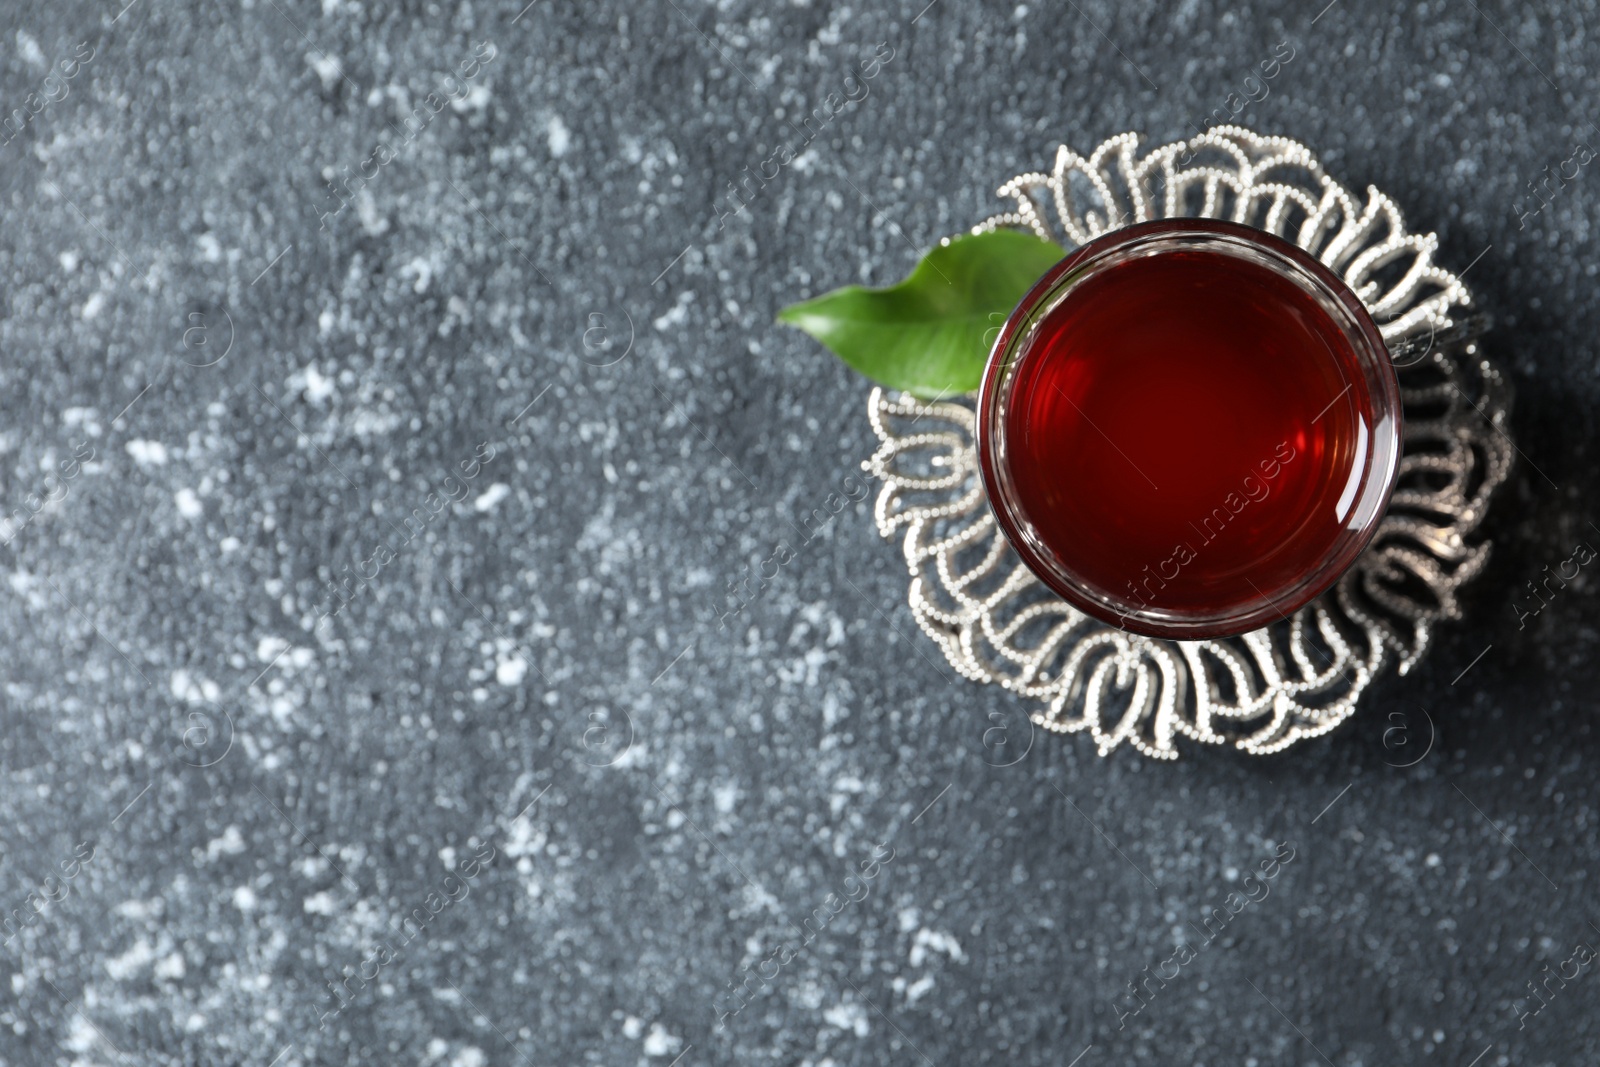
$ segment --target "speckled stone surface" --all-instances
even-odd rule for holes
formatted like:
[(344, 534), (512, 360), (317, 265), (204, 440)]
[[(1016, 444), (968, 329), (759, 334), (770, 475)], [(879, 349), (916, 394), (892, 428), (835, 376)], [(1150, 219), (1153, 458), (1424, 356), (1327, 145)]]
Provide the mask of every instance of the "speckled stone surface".
[[(0, 150), (0, 502), (6, 515), (0, 720), (0, 1064), (880, 1065), (1571, 1064), (1600, 1055), (1597, 907), (1596, 579), (1586, 570), (1535, 616), (1524, 584), (1600, 537), (1595, 463), (1598, 175), (1588, 164), (1535, 215), (1527, 183), (1593, 144), (1600, 16), (1593, 3), (1311, 4), (662, 2), (396, 4), (328, 0), (7, 3), (0, 24)], [(1501, 322), (1491, 344), (1515, 377), (1520, 461), (1490, 523), (1494, 561), (1417, 672), (1378, 683), (1366, 708), (1334, 736), (1265, 761), (1208, 750), (1170, 766), (1043, 735), (1015, 766), (996, 767), (997, 721), (1020, 747), (1024, 708), (999, 691), (939, 679), (904, 604), (904, 565), (853, 502), (728, 620), (726, 595), (870, 454), (864, 382), (772, 317), (780, 305), (846, 282), (896, 280), (929, 244), (996, 211), (995, 183), (1128, 128), (1165, 140), (1204, 120), (1284, 40), (1296, 54), (1239, 122), (1304, 140), (1348, 186), (1388, 191)], [(1205, 941), (1196, 931), (1263, 862), (1282, 857), (1262, 898)], [(732, 213), (727, 185), (797, 143), (793, 158)], [(1139, 1012), (1118, 1018), (1128, 984), (1154, 972)]]

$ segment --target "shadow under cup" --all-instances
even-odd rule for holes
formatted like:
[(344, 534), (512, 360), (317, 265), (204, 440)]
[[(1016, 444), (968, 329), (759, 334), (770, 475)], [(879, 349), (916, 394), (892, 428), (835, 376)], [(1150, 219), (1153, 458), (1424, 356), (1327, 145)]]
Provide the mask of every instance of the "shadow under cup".
[(1373, 537), (1393, 491), (1401, 449), (1401, 405), (1392, 359), (1369, 313), (1338, 276), (1303, 250), (1264, 231), (1214, 219), (1170, 219), (1117, 229), (1075, 251), (1042, 278), (1007, 319), (989, 359), (978, 402), (977, 439), (981, 475), (998, 524), (1023, 561), (1046, 586), (1089, 615), (1132, 633), (1194, 641), (1243, 633), (1285, 617), (1331, 587)]

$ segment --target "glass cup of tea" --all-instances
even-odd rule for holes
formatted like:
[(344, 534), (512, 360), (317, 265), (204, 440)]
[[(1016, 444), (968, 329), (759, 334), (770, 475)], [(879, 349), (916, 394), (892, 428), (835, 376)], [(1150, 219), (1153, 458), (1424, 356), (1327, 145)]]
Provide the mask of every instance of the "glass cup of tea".
[(1335, 273), (1304, 250), (1264, 231), (1221, 220), (1182, 218), (1139, 224), (1112, 231), (1074, 251), (1042, 278), (1009, 316), (991, 352), (977, 402), (977, 443), (981, 475), (999, 527), (1025, 563), (1046, 586), (1086, 614), (1129, 632), (1160, 638), (1203, 640), (1242, 634), (1286, 617), (1331, 587), (1373, 538), (1394, 489), (1401, 451), (1401, 401), (1391, 355), (1363, 303)]

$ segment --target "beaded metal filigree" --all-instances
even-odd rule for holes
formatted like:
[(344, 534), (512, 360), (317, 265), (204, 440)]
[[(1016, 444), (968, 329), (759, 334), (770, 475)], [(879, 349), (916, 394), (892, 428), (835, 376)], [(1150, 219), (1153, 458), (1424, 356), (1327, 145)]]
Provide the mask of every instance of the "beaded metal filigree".
[(874, 509), (878, 530), (887, 540), (902, 532), (912, 614), (958, 672), (975, 681), (999, 684), (1043, 705), (1030, 720), (1054, 732), (1089, 731), (1103, 756), (1124, 742), (1154, 759), (1178, 758), (1178, 736), (1266, 755), (1333, 729), (1352, 714), (1361, 694), (1392, 654), (1402, 675), (1422, 658), (1438, 620), (1459, 618), (1458, 588), (1484, 568), (1490, 545), (1468, 541), (1510, 468), (1509, 385), (1462, 327), (1470, 295), (1456, 275), (1433, 264), (1434, 234), (1409, 235), (1396, 204), (1370, 186), (1364, 206), (1324, 173), (1311, 152), (1294, 141), (1225, 126), (1139, 156), (1137, 134), (1114, 136), (1085, 158), (1061, 146), (1052, 172), (1021, 174), (998, 189), (1016, 208), (983, 221), (973, 232), (1012, 226), (1074, 248), (1119, 225), (1176, 215), (1225, 218), (1271, 231), (1305, 248), (1341, 275), (1368, 308), (1397, 358), (1404, 409), (1404, 451), (1392, 504), (1370, 546), (1331, 591), (1282, 621), (1234, 639), (1192, 642), (1145, 638), (1112, 628), (1077, 611), (1043, 587), (1019, 560), (995, 525), (978, 474), (970, 399), (929, 403), (872, 390), (868, 413), (881, 446), (864, 467), (884, 482)]

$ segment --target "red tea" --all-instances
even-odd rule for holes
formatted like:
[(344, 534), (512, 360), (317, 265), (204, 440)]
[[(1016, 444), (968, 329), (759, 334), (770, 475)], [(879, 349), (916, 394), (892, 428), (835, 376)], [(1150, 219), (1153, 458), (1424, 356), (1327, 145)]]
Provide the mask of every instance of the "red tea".
[(1178, 618), (1230, 616), (1298, 589), (1349, 536), (1350, 516), (1372, 460), (1373, 403), (1369, 382), (1348, 331), (1301, 283), (1265, 262), (1222, 246), (1190, 247), (1131, 257), (1084, 276), (1043, 319), (1016, 358), (1016, 377), (1001, 412), (1012, 503), (1077, 583), (1124, 613), (1149, 611)]

